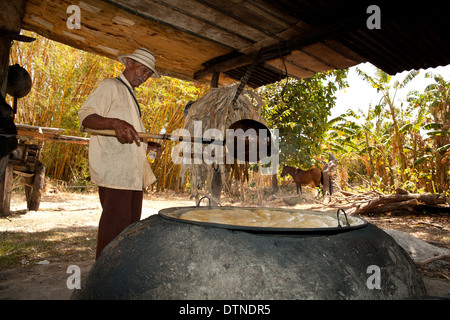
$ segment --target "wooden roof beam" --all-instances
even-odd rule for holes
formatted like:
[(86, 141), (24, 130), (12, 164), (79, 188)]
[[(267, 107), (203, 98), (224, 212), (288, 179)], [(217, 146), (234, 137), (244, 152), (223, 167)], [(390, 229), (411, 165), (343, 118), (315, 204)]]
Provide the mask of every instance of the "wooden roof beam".
[(198, 80), (217, 72), (223, 72), (253, 63), (255, 59), (258, 59), (257, 64), (287, 55), (306, 46), (334, 38), (338, 36), (361, 27), (365, 28), (366, 16), (364, 15), (357, 15), (337, 22), (325, 27), (316, 30), (306, 35), (289, 40), (281, 41), (276, 44), (260, 49), (260, 51), (245, 55), (240, 56), (216, 63), (194, 73), (194, 79)]

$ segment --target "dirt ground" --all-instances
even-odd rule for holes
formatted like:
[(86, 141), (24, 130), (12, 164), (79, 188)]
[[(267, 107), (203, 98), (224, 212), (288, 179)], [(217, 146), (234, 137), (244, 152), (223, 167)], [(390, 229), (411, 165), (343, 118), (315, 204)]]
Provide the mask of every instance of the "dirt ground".
[[(0, 219), (0, 300), (10, 299), (19, 300), (65, 300), (70, 298), (73, 289), (68, 289), (67, 283), (72, 273), (68, 267), (74, 265), (80, 267), (81, 277), (85, 276), (94, 262), (96, 231), (101, 211), (97, 193), (80, 193), (49, 190), (43, 195), (40, 210), (27, 212), (24, 192), (17, 190), (13, 193), (11, 204), (12, 215)], [(450, 250), (450, 220), (448, 215), (429, 215), (417, 217), (406, 216), (396, 217), (362, 217), (383, 229), (399, 230), (423, 243), (439, 250)], [(418, 269), (423, 275), (429, 296), (450, 299), (450, 260), (439, 260)], [(160, 209), (169, 207), (192, 206), (196, 204), (190, 199), (188, 194), (178, 194), (173, 191), (145, 194), (142, 219), (157, 213)], [(265, 196), (262, 206), (335, 211), (335, 208), (325, 207), (312, 196), (305, 195), (302, 203), (290, 207), (282, 200), (283, 196), (276, 196)], [(257, 196), (251, 195), (246, 198), (245, 206), (257, 205)], [(242, 205), (237, 199), (222, 202), (223, 205)], [(289, 189), (282, 192), (291, 196), (295, 196), (295, 189)]]

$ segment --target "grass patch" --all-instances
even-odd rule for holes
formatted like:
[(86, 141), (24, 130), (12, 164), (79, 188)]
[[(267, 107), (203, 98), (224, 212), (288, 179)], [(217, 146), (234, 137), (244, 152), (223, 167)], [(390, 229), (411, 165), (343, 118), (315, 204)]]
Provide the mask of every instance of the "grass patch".
[(97, 228), (89, 228), (71, 228), (70, 230), (58, 229), (48, 231), (28, 233), (26, 232), (4, 232), (0, 233), (0, 269), (12, 268), (25, 265), (31, 265), (44, 260), (51, 262), (59, 262), (82, 261), (95, 259), (95, 253), (97, 232)]

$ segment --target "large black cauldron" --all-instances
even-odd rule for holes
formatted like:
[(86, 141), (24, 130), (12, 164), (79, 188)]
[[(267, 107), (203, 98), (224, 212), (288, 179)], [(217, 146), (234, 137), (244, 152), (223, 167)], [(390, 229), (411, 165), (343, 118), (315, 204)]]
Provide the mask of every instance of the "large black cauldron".
[[(242, 229), (226, 226), (187, 222), (177, 219), (178, 208), (170, 208), (132, 225), (122, 232), (104, 251), (92, 268), (82, 285), (82, 289), (73, 294), (72, 299), (397, 299), (418, 298), (426, 295), (422, 279), (414, 264), (403, 249), (385, 232), (366, 222), (356, 227), (341, 226), (327, 230), (291, 230), (284, 232), (276, 229), (252, 228)], [(203, 206), (197, 210), (209, 210)]]

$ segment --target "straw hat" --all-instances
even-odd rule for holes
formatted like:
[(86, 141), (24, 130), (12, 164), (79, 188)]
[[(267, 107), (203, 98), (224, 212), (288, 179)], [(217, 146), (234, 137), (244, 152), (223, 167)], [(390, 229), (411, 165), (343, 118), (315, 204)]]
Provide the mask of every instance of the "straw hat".
[(155, 63), (156, 59), (152, 52), (150, 50), (143, 48), (138, 48), (131, 54), (123, 54), (118, 56), (118, 60), (123, 64), (125, 65), (125, 60), (126, 58), (130, 58), (134, 60), (139, 62), (152, 70), (153, 72), (152, 78), (159, 78), (160, 76), (158, 72), (156, 70)]

